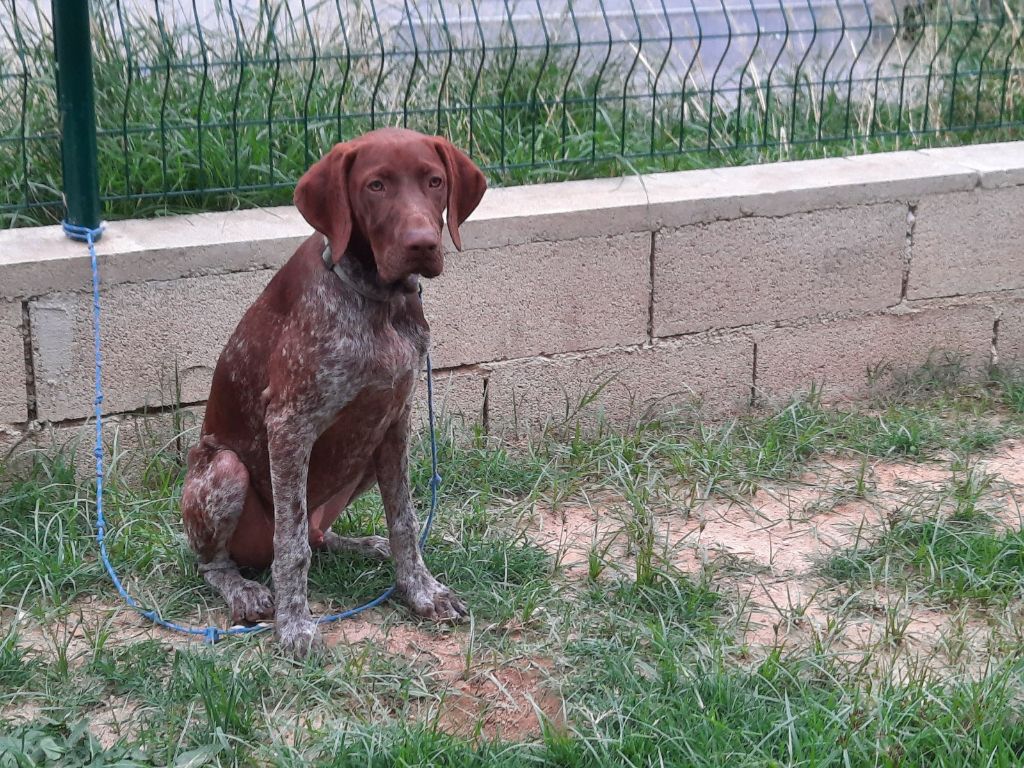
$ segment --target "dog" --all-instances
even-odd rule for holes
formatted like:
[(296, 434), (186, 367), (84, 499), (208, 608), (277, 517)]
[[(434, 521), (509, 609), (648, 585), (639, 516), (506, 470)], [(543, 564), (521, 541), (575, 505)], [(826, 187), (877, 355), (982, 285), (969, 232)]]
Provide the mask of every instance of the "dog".
[[(307, 603), (308, 573), (312, 549), (354, 553), (395, 562), (397, 593), (417, 616), (438, 621), (458, 621), (468, 613), (462, 601), (428, 571), (417, 543), (417, 518), (410, 492), (408, 456), (412, 399), (429, 344), (429, 330), (418, 294), (418, 280), (442, 274), (443, 211), (452, 243), (461, 251), (460, 227), (479, 204), (488, 185), (479, 167), (446, 139), (388, 127), (336, 145), (301, 177), (293, 194), (296, 208), (316, 232), (300, 246), (243, 316), (218, 358), (199, 441), (189, 453), (181, 504), (187, 539), (197, 555), (203, 578), (226, 599), (236, 624), (274, 619), (276, 640), (286, 652), (300, 659), (323, 644)], [(330, 529), (345, 507), (376, 483), (387, 515), (388, 537), (342, 538)], [(242, 576), (239, 567), (271, 568), (273, 589)]]

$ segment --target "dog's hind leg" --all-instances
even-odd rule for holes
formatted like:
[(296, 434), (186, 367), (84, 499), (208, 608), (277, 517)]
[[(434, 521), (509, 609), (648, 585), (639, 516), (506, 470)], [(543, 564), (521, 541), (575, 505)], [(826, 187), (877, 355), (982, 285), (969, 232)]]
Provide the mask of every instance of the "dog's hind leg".
[(229, 450), (215, 450), (200, 443), (189, 456), (189, 468), (182, 495), (182, 509), (187, 537), (199, 560), (199, 568), (206, 582), (222, 595), (230, 608), (234, 623), (252, 623), (274, 617), (274, 604), (271, 592), (266, 586), (243, 577), (229, 551), (229, 545), (235, 534), (249, 495), (249, 473), (236, 454)]
[(356, 498), (376, 483), (376, 476), (368, 475), (356, 487), (354, 492), (350, 489), (337, 495), (314, 510), (310, 517), (310, 525), (309, 534), (311, 547), (315, 550), (351, 554), (377, 560), (389, 560), (392, 555), (388, 539), (376, 535), (357, 537), (343, 537), (330, 530), (330, 525), (340, 516), (351, 499)]

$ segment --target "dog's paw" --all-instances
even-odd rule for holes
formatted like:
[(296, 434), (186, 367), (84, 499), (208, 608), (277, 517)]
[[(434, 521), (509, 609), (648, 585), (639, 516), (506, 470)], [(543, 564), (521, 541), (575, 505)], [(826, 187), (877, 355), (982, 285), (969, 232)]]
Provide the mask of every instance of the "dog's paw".
[(310, 619), (285, 621), (278, 621), (275, 627), (275, 634), (278, 644), (285, 653), (295, 659), (300, 660), (319, 655), (324, 649), (323, 641), (316, 622)]
[(350, 537), (342, 537), (331, 531), (324, 531), (318, 548), (333, 552), (353, 554), (376, 560), (391, 560), (391, 548), (388, 540), (380, 536)]
[(380, 536), (368, 536), (362, 538), (360, 542), (360, 550), (363, 555), (370, 559), (386, 560), (391, 560), (392, 555), (389, 540)]
[(272, 619), (274, 615), (274, 603), (273, 596), (269, 588), (257, 582), (245, 580), (231, 596), (230, 603), (232, 614), (232, 621), (236, 624), (248, 623), (252, 624)]
[(468, 610), (463, 602), (447, 587), (439, 582), (431, 575), (425, 571), (412, 577), (405, 583), (399, 585), (398, 589), (404, 600), (415, 614), (423, 618), (440, 622), (458, 622), (468, 615)]

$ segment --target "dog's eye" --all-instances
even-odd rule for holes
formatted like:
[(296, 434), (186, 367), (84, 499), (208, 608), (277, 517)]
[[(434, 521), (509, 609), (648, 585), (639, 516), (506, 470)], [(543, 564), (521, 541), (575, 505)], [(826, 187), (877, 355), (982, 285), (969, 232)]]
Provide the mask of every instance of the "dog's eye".
[(384, 185), (382, 181), (378, 180), (373, 180), (367, 185), (369, 190), (375, 192), (380, 192), (384, 190)]
[(432, 188), (439, 188), (443, 183), (443, 179), (438, 176), (432, 176), (429, 181), (429, 186)]

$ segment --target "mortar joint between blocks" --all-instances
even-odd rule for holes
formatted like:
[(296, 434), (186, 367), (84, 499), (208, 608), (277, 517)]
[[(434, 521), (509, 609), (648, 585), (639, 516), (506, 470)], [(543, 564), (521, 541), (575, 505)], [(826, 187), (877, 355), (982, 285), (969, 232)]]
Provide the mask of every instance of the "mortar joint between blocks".
[(998, 345), (999, 335), (999, 329), (1001, 318), (1001, 312), (997, 312), (996, 316), (993, 321), (993, 325), (990, 355), (990, 368), (996, 367), (999, 363)]
[(750, 391), (750, 407), (756, 406), (757, 378), (758, 348), (757, 340), (753, 341), (752, 354), (752, 371)]
[(489, 412), (489, 397), (490, 379), (489, 375), (484, 375), (482, 385), (483, 389), (481, 411), (481, 425), (484, 435), (490, 435), (489, 422), (490, 415)]
[(27, 422), (35, 422), (38, 416), (35, 369), (32, 345), (32, 338), (30, 308), (28, 300), (22, 300), (21, 305), (22, 322), (21, 326), (23, 345), (26, 398)]
[(655, 289), (655, 273), (656, 231), (651, 231), (650, 236), (649, 269), (648, 304), (647, 333), (647, 342), (649, 345), (653, 344), (654, 336)]
[(908, 202), (907, 209), (907, 221), (904, 254), (904, 266), (901, 283), (900, 296), (900, 302), (906, 302), (913, 256), (914, 234), (916, 223), (918, 204), (916, 201)]

